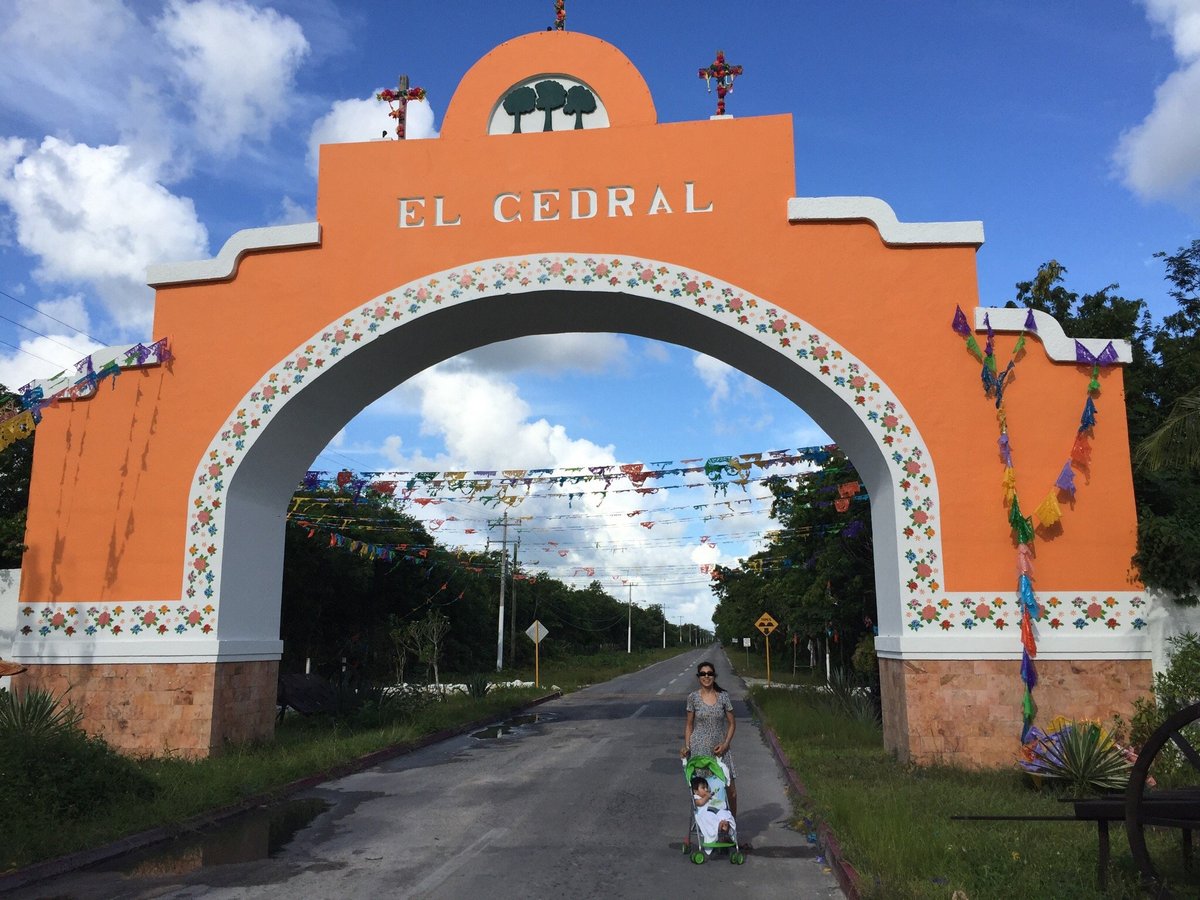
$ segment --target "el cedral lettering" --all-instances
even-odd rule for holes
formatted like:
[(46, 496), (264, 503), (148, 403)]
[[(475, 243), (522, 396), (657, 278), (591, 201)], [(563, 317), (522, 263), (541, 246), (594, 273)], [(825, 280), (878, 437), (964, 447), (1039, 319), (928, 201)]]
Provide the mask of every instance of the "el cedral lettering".
[[(592, 219), (600, 216), (611, 218), (645, 215), (673, 214), (678, 210), (685, 214), (712, 213), (713, 201), (703, 203), (696, 199), (695, 182), (684, 182), (681, 191), (668, 191), (657, 185), (648, 200), (638, 198), (635, 188), (627, 185), (616, 185), (598, 189), (582, 187), (561, 191), (557, 189), (499, 193), (492, 202), (492, 215), (495, 221), (505, 223), (528, 221), (537, 222)], [(448, 208), (444, 196), (426, 197), (398, 197), (399, 208), (398, 227), (403, 228), (420, 228), (430, 224), (435, 227), (456, 226), (462, 224), (462, 215)]]

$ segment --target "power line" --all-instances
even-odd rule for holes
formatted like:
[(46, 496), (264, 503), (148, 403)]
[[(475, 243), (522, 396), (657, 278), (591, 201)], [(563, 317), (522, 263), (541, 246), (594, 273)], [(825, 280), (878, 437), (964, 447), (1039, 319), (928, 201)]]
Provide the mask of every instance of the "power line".
[(17, 321), (4, 316), (0, 316), (0, 320), (7, 321), (36, 335), (52, 342), (76, 354), (80, 353), (79, 350), (63, 343), (52, 337), (29, 327)]
[(13, 301), (70, 329), (86, 337), (95, 343), (103, 346), (104, 343), (88, 333), (45, 312), (19, 299), (4, 291), (0, 291), (0, 295)]

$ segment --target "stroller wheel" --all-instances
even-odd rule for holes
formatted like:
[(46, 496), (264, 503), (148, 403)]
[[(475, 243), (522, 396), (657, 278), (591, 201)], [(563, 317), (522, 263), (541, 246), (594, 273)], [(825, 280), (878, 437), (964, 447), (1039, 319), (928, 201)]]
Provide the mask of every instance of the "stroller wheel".
[(734, 865), (742, 865), (745, 861), (745, 855), (739, 851), (735, 850), (730, 855), (730, 862)]
[(690, 842), (686, 841), (682, 845), (682, 851), (683, 855), (688, 855), (691, 851), (691, 847)]
[(691, 855), (691, 861), (695, 864), (699, 865), (705, 863), (706, 857), (702, 850), (698, 850)]

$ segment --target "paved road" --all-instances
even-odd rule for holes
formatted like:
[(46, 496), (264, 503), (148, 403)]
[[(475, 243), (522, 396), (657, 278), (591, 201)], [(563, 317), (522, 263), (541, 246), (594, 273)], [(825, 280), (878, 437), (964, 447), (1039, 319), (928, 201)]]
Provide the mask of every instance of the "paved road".
[[(73, 874), (20, 891), (17, 897), (94, 898), (394, 898), (665, 898), (725, 897), (786, 898), (840, 898), (835, 882), (803, 835), (788, 828), (791, 810), (782, 774), (742, 700), (745, 689), (722, 654), (697, 650), (535, 708), (540, 720), (495, 738), (463, 735), (304, 793), (294, 805), (329, 806), (268, 859), (266, 828), (228, 828), (224, 849), (211, 845)], [(702, 866), (691, 864), (680, 852), (688, 821), (690, 796), (677, 755), (683, 732), (683, 699), (695, 682), (695, 665), (703, 658), (716, 659), (719, 681), (733, 695), (739, 724), (734, 746), (739, 773), (739, 837), (751, 847), (742, 867), (715, 856)]]

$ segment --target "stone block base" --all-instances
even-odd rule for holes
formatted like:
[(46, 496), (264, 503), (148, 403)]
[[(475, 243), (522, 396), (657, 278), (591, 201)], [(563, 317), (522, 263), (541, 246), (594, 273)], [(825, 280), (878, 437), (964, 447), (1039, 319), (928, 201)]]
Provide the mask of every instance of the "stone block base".
[(83, 727), (125, 753), (203, 757), (219, 751), (224, 744), (273, 737), (277, 690), (278, 660), (219, 663), (31, 664), (27, 672), (13, 679), (16, 692), (35, 687), (66, 695), (69, 702), (84, 714)]
[[(1019, 660), (907, 660), (880, 658), (885, 747), (906, 762), (980, 768), (1012, 765), (1017, 759), (1020, 742), (1023, 691)], [(1039, 681), (1033, 693), (1039, 711), (1035, 723), (1043, 726), (1057, 716), (1110, 722), (1116, 713), (1128, 719), (1135, 699), (1149, 694), (1152, 681), (1151, 660), (1079, 659), (1081, 660), (1036, 660)]]

